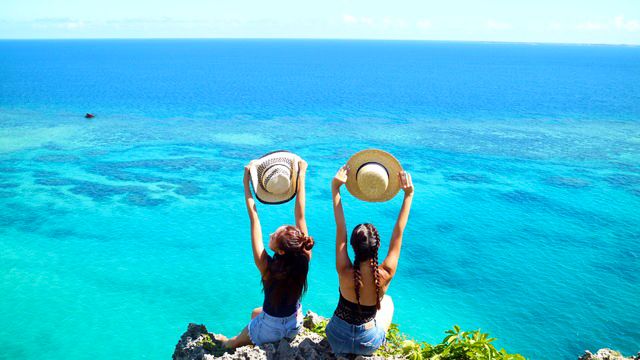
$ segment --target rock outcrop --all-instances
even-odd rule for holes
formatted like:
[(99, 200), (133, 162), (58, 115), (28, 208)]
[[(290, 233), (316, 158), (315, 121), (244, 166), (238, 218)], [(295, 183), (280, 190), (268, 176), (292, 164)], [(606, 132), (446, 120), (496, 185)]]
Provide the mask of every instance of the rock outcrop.
[[(278, 343), (270, 343), (259, 346), (245, 346), (228, 352), (222, 346), (221, 335), (209, 333), (204, 325), (189, 324), (187, 331), (181, 336), (173, 354), (173, 360), (212, 360), (216, 359), (231, 360), (256, 360), (260, 359), (277, 360), (302, 359), (335, 360), (346, 359), (342, 357), (336, 357), (332, 352), (326, 338), (310, 330), (326, 319), (319, 316), (309, 310), (304, 318), (303, 329), (292, 341), (282, 340)], [(377, 356), (366, 357), (358, 356), (357, 359), (378, 360), (383, 360), (386, 358)]]
[[(319, 360), (347, 360), (343, 357), (337, 357), (333, 354), (326, 338), (311, 330), (316, 330), (326, 319), (308, 310), (303, 323), (303, 329), (292, 341), (282, 340), (277, 343), (270, 343), (259, 346), (246, 346), (231, 350), (225, 349), (222, 345), (223, 336), (209, 332), (205, 326), (192, 323), (188, 325), (188, 329), (181, 337), (175, 348), (172, 358), (174, 360), (213, 360), (217, 359), (226, 360), (286, 360), (293, 359), (300, 360), (304, 359)], [(640, 360), (640, 351), (636, 356), (626, 357), (616, 351), (607, 348), (598, 350), (594, 355), (588, 350), (577, 360)], [(402, 359), (402, 357), (356, 356), (355, 360), (379, 360)]]
[(599, 350), (594, 354), (587, 350), (583, 355), (578, 358), (578, 360), (640, 360), (640, 352), (634, 356), (626, 357), (620, 353), (616, 351), (606, 348), (604, 348)]

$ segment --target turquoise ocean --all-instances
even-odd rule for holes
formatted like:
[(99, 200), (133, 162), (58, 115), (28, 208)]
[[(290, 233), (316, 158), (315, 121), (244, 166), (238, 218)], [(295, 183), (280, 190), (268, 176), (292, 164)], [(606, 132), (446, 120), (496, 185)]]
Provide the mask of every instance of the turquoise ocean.
[[(310, 233), (317, 240), (303, 307), (330, 317), (339, 296), (334, 264), (334, 232), (329, 183), (336, 170), (357, 150), (376, 147), (392, 152), (413, 175), (416, 192), (397, 274), (389, 290), (396, 306), (394, 320), (411, 338), (439, 342), (455, 323), (466, 329), (480, 328), (498, 338), (497, 345), (534, 359), (574, 359), (584, 350), (611, 347), (628, 354), (640, 351), (640, 47), (473, 43), (298, 40), (70, 40), (66, 41), (0, 41), (0, 359), (168, 359), (188, 322), (204, 323), (213, 331), (233, 336), (247, 323), (251, 310), (262, 302), (259, 274), (253, 264), (242, 187), (243, 164), (269, 151), (288, 148), (308, 160), (307, 210)], [(370, 221), (379, 228), (386, 249), (402, 196), (383, 204), (362, 203), (345, 193), (347, 227)], [(276, 206), (259, 205), (264, 234), (293, 219), (293, 203)], [(87, 111), (98, 115), (93, 119), (82, 118)]]

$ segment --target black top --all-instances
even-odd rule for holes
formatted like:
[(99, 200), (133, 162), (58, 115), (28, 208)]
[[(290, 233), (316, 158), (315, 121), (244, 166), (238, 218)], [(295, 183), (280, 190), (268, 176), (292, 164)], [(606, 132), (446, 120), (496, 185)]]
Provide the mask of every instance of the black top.
[(340, 291), (340, 296), (338, 305), (334, 313), (334, 315), (347, 322), (353, 325), (361, 325), (367, 323), (375, 318), (377, 311), (376, 305), (361, 305), (352, 302), (343, 297)]
[[(276, 304), (273, 298), (275, 288), (279, 285), (275, 280), (270, 287), (265, 287), (264, 290), (265, 295), (263, 305), (263, 311), (267, 314), (274, 317), (287, 317), (295, 313), (297, 310), (299, 299), (297, 299), (292, 303), (287, 303), (286, 299), (282, 299), (281, 302)], [(279, 254), (275, 254), (273, 258), (269, 256), (268, 261), (269, 265)]]

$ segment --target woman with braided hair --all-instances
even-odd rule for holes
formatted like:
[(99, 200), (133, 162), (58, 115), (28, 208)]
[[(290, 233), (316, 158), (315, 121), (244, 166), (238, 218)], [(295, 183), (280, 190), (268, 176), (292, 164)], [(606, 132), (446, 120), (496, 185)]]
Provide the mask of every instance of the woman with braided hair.
[(252, 344), (259, 345), (270, 342), (276, 342), (283, 338), (294, 338), (301, 328), (303, 318), (300, 303), (301, 296), (307, 291), (307, 278), (314, 240), (308, 234), (305, 216), (305, 176), (307, 165), (305, 161), (299, 159), (295, 165), (299, 170), (297, 174), (297, 194), (295, 208), (295, 217), (296, 225), (283, 225), (270, 235), (269, 247), (274, 253), (273, 257), (268, 254), (264, 247), (260, 222), (252, 193), (250, 188), (251, 176), (251, 166), (245, 167), (244, 181), (245, 195), (245, 201), (251, 224), (251, 238), (254, 261), (261, 275), (264, 294), (263, 306), (253, 310), (250, 323), (235, 337), (224, 342), (225, 347), (232, 348)]
[(357, 225), (351, 233), (350, 242), (356, 256), (352, 264), (347, 251), (347, 233), (340, 191), (340, 187), (347, 182), (349, 166), (345, 165), (338, 172), (332, 182), (332, 191), (334, 214), (336, 225), (336, 267), (339, 278), (339, 288), (340, 296), (338, 305), (326, 329), (327, 338), (335, 354), (354, 354), (369, 355), (373, 353), (383, 344), (392, 319), (394, 308), (391, 298), (385, 293), (396, 271), (402, 243), (403, 233), (407, 223), (414, 191), (410, 174), (403, 171), (398, 172), (400, 188), (404, 189), (404, 200), (393, 231), (387, 255), (382, 263), (378, 264), (378, 252), (380, 245), (380, 237), (374, 225), (366, 223)]

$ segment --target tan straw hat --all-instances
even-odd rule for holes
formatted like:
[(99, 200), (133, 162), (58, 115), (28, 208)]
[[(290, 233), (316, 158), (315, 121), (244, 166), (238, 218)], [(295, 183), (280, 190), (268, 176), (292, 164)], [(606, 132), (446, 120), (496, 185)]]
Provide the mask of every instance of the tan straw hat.
[(391, 199), (400, 191), (400, 181), (398, 175), (402, 168), (398, 160), (393, 156), (385, 151), (374, 149), (367, 149), (359, 152), (355, 154), (348, 160), (347, 164), (350, 168), (349, 175), (347, 179), (346, 186), (348, 190), (352, 195), (361, 200), (371, 202), (383, 202)]
[(282, 150), (278, 150), (267, 154), (256, 160), (251, 161), (249, 165), (250, 169), (251, 181), (257, 199), (261, 202), (267, 204), (279, 204), (287, 202), (294, 198), (297, 192), (298, 168), (298, 163), (300, 157), (290, 152)]

